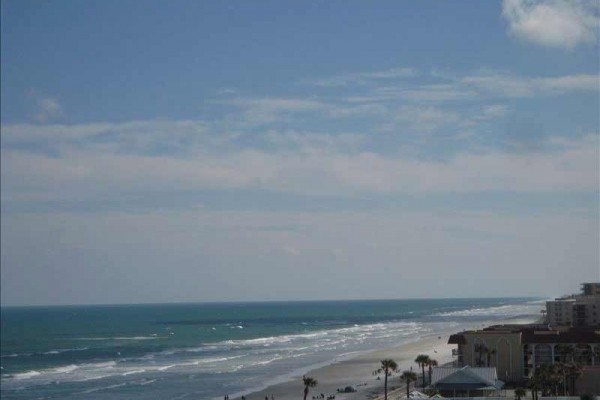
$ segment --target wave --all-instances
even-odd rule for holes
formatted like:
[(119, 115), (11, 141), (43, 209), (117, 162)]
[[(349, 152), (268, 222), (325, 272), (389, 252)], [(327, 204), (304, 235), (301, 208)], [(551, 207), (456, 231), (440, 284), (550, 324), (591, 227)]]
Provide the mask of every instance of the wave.
[(80, 394), (88, 394), (104, 390), (108, 390), (117, 388), (125, 386), (129, 383), (126, 382), (124, 383), (117, 384), (106, 386), (104, 386), (92, 388), (85, 391), (80, 392)]
[(57, 349), (53, 349), (48, 351), (36, 353), (32, 352), (28, 353), (13, 353), (0, 356), (0, 358), (9, 358), (26, 357), (30, 357), (36, 355), (56, 355), (68, 352), (82, 351), (89, 350), (89, 347), (79, 347), (77, 348)]
[(79, 366), (77, 365), (69, 365), (67, 366), (54, 368), (52, 372), (58, 374), (70, 373), (79, 368)]
[[(391, 329), (396, 329), (396, 335), (409, 335), (425, 329), (422, 324), (415, 322), (396, 322), (394, 323), (382, 323), (363, 325), (356, 325), (349, 327), (296, 334), (276, 336), (269, 336), (250, 339), (228, 340), (218, 342), (202, 343), (206, 346), (221, 347), (228, 347), (232, 349), (250, 347), (259, 345), (263, 347), (269, 347), (273, 345), (284, 344), (294, 342), (309, 342), (315, 339), (320, 339), (325, 343), (333, 341), (340, 338), (351, 339), (359, 335), (364, 335), (364, 337), (373, 337), (375, 332), (385, 331)], [(312, 347), (316, 344), (311, 343)]]
[(16, 379), (28, 379), (37, 376), (41, 375), (41, 372), (35, 370), (31, 370), (23, 373), (17, 373), (12, 375), (8, 375)]
[(77, 348), (59, 349), (52, 350), (45, 352), (44, 352), (40, 354), (49, 355), (55, 355), (67, 352), (82, 351), (89, 350), (89, 347), (81, 347)]
[(126, 337), (122, 336), (110, 337), (91, 337), (75, 338), (72, 340), (91, 341), (115, 340), (148, 340), (165, 339), (169, 337), (163, 336), (158, 336), (152, 335), (150, 336), (140, 336)]
[(34, 353), (14, 353), (6, 355), (1, 355), (0, 358), (11, 358), (27, 356), (30, 356)]
[(140, 369), (138, 370), (134, 370), (125, 372), (120, 375), (125, 376), (126, 376), (134, 374), (143, 373), (147, 371), (144, 369)]
[(89, 370), (103, 369), (112, 368), (116, 365), (116, 361), (108, 361), (110, 362), (93, 363), (73, 364), (38, 370), (33, 370), (25, 372), (6, 375), (7, 378), (22, 379), (30, 379), (36, 377), (44, 378), (51, 377), (53, 378), (57, 375), (71, 374), (73, 372), (80, 369)]
[(532, 315), (539, 314), (540, 309), (539, 306), (542, 303), (534, 302), (529, 302), (525, 304), (504, 305), (489, 307), (475, 308), (446, 312), (436, 313), (429, 315), (433, 317), (501, 317), (505, 318), (521, 316), (522, 315)]

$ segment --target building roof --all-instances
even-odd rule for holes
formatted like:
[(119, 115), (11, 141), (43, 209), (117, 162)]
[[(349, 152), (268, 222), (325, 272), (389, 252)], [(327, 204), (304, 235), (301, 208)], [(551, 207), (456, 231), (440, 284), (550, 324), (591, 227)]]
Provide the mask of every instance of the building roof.
[(504, 386), (504, 382), (497, 379), (496, 367), (482, 367), (474, 368), (466, 366), (461, 368), (451, 367), (444, 367), (434, 368), (432, 372), (432, 386), (438, 389), (444, 389), (448, 390), (457, 389), (461, 390), (468, 389), (474, 390), (479, 389), (490, 390), (499, 389)]
[(473, 334), (478, 335), (506, 333), (521, 333), (521, 341), (523, 344), (532, 343), (600, 343), (600, 330), (598, 326), (593, 327), (559, 328), (550, 329), (546, 326), (533, 324), (528, 325), (498, 325), (487, 327), (482, 330), (472, 331), (467, 331), (451, 335), (448, 340), (448, 344), (466, 344), (466, 340), (465, 335)]
[(452, 336), (451, 334), (448, 340), (448, 344), (466, 344), (466, 340), (464, 336), (461, 334), (453, 334)]
[(584, 329), (571, 329), (566, 331), (523, 331), (521, 340), (523, 344), (530, 343), (600, 343), (600, 333), (596, 331)]

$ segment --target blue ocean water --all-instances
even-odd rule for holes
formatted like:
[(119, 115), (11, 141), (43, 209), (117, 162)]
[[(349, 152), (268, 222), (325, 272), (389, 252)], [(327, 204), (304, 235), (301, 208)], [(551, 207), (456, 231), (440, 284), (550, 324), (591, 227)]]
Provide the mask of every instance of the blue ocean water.
[(466, 325), (521, 316), (538, 317), (543, 301), (529, 298), (509, 299), (447, 299), (291, 302), (39, 307), (5, 307), (1, 309), (1, 399), (200, 399), (223, 398), (224, 394), (242, 393), (261, 388), (315, 365), (368, 350), (387, 347), (453, 329), (457, 330)]

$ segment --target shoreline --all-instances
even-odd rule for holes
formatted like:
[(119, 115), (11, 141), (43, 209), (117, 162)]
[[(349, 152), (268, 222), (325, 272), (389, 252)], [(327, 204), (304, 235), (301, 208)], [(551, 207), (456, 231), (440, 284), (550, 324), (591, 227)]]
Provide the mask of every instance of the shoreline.
[[(456, 346), (447, 344), (450, 335), (463, 330), (478, 328), (483, 325), (516, 324), (534, 323), (536, 319), (519, 317), (503, 320), (489, 321), (457, 326), (451, 330), (432, 333), (411, 341), (387, 348), (368, 350), (339, 356), (324, 363), (308, 366), (283, 376), (275, 378), (271, 383), (267, 382), (264, 388), (257, 388), (231, 395), (230, 400), (241, 399), (242, 394), (248, 400), (263, 400), (272, 396), (276, 400), (293, 400), (302, 398), (303, 394), (302, 375), (308, 375), (318, 380), (318, 386), (310, 389), (307, 399), (323, 394), (326, 398), (331, 395), (335, 395), (335, 400), (358, 400), (377, 399), (383, 396), (384, 388), (383, 374), (379, 374), (380, 380), (372, 373), (378, 368), (382, 359), (391, 358), (398, 364), (398, 371), (388, 378), (388, 396), (392, 390), (404, 387), (399, 378), (403, 371), (411, 369), (420, 376), (421, 372), (414, 360), (418, 354), (426, 354), (431, 358), (437, 360), (439, 365), (447, 364), (453, 362), (452, 350)], [(352, 386), (358, 391), (351, 393), (338, 393), (337, 389)], [(410, 391), (415, 390), (412, 382)]]

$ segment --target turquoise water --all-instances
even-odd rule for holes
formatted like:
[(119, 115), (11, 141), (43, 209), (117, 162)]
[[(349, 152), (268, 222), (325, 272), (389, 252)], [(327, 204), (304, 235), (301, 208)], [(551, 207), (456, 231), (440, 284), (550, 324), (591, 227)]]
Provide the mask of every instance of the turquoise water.
[(289, 375), (318, 364), (366, 350), (386, 347), (469, 324), (518, 316), (538, 316), (543, 303), (534, 299), (456, 299), (242, 303), (39, 307), (1, 308), (1, 398), (6, 399), (200, 399), (223, 398), (224, 394), (241, 394), (284, 379)]

